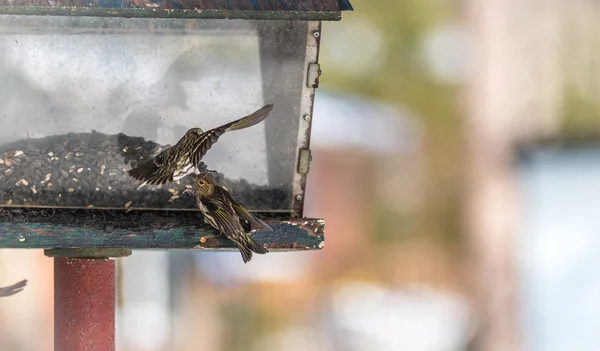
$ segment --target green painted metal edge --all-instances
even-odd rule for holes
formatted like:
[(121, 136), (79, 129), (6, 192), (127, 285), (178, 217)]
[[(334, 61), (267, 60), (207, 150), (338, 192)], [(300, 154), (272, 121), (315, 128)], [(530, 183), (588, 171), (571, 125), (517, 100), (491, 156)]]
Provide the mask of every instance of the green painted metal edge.
[(109, 17), (142, 18), (170, 18), (193, 19), (234, 19), (257, 20), (294, 20), (317, 21), (341, 21), (341, 12), (316, 12), (294, 11), (265, 11), (229, 10), (157, 9), (127, 8), (87, 7), (56, 7), (34, 6), (0, 6), (0, 15), (7, 15), (74, 16)]
[[(35, 223), (1, 222), (0, 227), (0, 248), (23, 248), (64, 249), (83, 248), (87, 249), (102, 248), (153, 249), (188, 249), (211, 250), (238, 250), (233, 243), (217, 233), (214, 229), (202, 224), (198, 226), (186, 225), (172, 229), (156, 230), (115, 229), (108, 232), (104, 230), (94, 229), (77, 226)], [(299, 218), (281, 221), (267, 221), (274, 231), (257, 231), (253, 233), (253, 237), (259, 244), (263, 244), (271, 251), (292, 251), (317, 250), (324, 247), (324, 220)]]

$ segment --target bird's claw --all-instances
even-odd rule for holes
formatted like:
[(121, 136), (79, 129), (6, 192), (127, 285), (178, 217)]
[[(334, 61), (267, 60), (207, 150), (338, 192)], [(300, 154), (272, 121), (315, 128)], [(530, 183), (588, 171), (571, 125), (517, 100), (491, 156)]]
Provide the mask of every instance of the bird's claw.
[(195, 195), (195, 191), (191, 189), (187, 189), (183, 191), (183, 194)]

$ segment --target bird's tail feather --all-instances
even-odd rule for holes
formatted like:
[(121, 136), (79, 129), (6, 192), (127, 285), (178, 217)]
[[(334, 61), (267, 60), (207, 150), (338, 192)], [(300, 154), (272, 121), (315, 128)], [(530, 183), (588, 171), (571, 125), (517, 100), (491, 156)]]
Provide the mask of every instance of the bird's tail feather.
[(255, 241), (249, 236), (248, 237), (248, 243), (252, 251), (258, 254), (265, 254), (269, 252), (265, 247), (259, 244)]
[(239, 240), (241, 241), (236, 242), (242, 256), (244, 263), (246, 263), (250, 261), (252, 257), (252, 252), (259, 254), (265, 254), (269, 252), (266, 248), (259, 244), (255, 241), (248, 235), (246, 235), (245, 239)]
[(265, 230), (269, 231), (273, 231), (273, 230), (270, 226), (260, 219), (254, 215), (250, 213), (249, 212), (249, 216), (247, 219), (256, 226), (260, 228), (262, 227)]
[(234, 201), (233, 207), (237, 214), (242, 218), (248, 221), (252, 224), (254, 224), (255, 227), (262, 228), (269, 231), (273, 231), (273, 230), (270, 226), (253, 214), (251, 213), (238, 203)]
[(265, 105), (265, 106), (251, 114), (242, 118), (232, 122), (225, 126), (227, 131), (232, 131), (247, 128), (254, 125), (259, 123), (265, 119), (269, 114), (273, 108), (273, 104)]
[(252, 257), (252, 252), (249, 248), (239, 245), (238, 246), (239, 250), (242, 256), (243, 262), (246, 263), (250, 261)]

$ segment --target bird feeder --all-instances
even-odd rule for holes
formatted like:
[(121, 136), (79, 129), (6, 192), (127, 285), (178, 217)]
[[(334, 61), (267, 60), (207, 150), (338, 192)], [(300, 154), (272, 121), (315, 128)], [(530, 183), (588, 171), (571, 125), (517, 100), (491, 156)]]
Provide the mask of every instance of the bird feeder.
[(143, 186), (127, 174), (127, 170), (177, 142), (189, 128), (211, 129), (249, 114), (266, 104), (275, 105), (268, 118), (257, 126), (223, 134), (203, 159), (209, 169), (217, 170), (222, 183), (243, 206), (262, 215), (274, 232), (256, 231), (252, 237), (271, 251), (321, 249), (324, 242), (324, 220), (302, 218), (306, 176), (310, 166), (310, 136), (313, 101), (320, 74), (318, 59), (322, 21), (341, 20), (341, 11), (353, 9), (347, 0), (281, 1), (170, 0), (58, 1), (0, 0), (0, 205), (0, 248), (41, 248), (55, 260), (55, 350), (114, 350), (115, 261), (110, 258), (128, 256), (134, 248), (232, 250), (236, 247), (203, 222), (193, 197), (185, 194), (193, 182), (189, 177), (160, 186)]

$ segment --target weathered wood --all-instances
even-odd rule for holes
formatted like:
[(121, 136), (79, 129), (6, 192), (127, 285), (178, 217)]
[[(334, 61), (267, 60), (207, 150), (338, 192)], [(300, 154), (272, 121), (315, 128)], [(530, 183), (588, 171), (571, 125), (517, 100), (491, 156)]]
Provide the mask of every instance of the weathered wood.
[[(4, 208), (0, 210), (0, 248), (33, 248), (56, 249), (79, 248), (121, 248), (140, 249), (145, 248), (174, 249), (235, 250), (234, 244), (217, 233), (214, 229), (203, 223), (202, 216), (195, 211), (112, 211), (93, 209)], [(256, 231), (252, 236), (258, 243), (263, 244), (271, 251), (314, 250), (322, 248), (324, 244), (324, 221), (320, 219), (287, 218), (284, 220), (264, 219), (275, 231)]]

